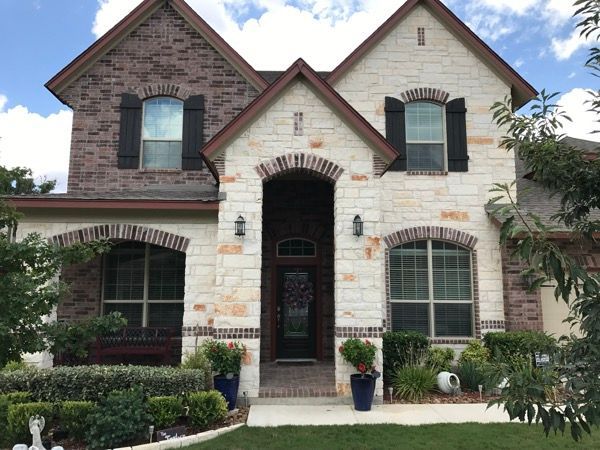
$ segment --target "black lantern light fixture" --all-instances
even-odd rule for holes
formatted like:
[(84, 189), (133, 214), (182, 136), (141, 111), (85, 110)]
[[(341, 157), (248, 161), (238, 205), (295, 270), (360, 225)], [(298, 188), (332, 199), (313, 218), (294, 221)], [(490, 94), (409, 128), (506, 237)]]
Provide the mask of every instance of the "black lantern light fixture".
[(238, 236), (244, 236), (245, 234), (245, 226), (246, 222), (244, 218), (240, 215), (234, 223), (235, 225), (235, 235)]
[(362, 236), (363, 234), (363, 221), (359, 215), (356, 215), (353, 221), (353, 234), (358, 237)]

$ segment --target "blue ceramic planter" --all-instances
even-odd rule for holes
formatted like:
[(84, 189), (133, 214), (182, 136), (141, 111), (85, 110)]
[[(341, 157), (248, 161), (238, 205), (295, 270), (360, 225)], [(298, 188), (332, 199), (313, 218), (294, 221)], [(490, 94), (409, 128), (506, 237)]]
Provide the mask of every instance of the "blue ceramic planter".
[(359, 374), (353, 374), (351, 377), (351, 388), (355, 411), (370, 411), (373, 400), (376, 380), (372, 375), (368, 374), (363, 375)]
[(214, 388), (222, 394), (227, 402), (229, 411), (233, 410), (236, 406), (239, 384), (239, 376), (234, 376), (229, 379), (223, 375), (218, 375), (213, 377)]

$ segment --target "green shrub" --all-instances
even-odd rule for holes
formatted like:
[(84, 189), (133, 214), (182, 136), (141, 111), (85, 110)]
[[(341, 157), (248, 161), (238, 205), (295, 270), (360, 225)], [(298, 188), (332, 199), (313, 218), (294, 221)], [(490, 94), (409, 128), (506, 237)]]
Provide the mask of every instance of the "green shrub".
[(206, 357), (202, 348), (196, 348), (194, 352), (186, 353), (183, 361), (180, 367), (183, 369), (192, 369), (201, 370), (205, 375), (206, 380), (212, 380), (212, 373), (211, 364), (207, 357)]
[(484, 337), (484, 344), (489, 350), (493, 359), (497, 361), (532, 361), (535, 352), (540, 352), (554, 355), (559, 350), (555, 339), (551, 336), (539, 331), (510, 331), (508, 332), (493, 332), (487, 333)]
[(430, 345), (427, 336), (421, 333), (413, 331), (402, 331), (398, 332), (387, 332), (383, 334), (383, 356), (384, 374), (387, 378), (388, 374), (392, 374), (395, 370), (421, 358), (423, 354), (427, 351)]
[(451, 370), (453, 359), (454, 361), (455, 352), (452, 348), (430, 347), (428, 350), (426, 361), (426, 365), (431, 368), (436, 372), (447, 371)]
[(153, 418), (153, 425), (158, 429), (168, 428), (174, 425), (179, 417), (182, 415), (183, 407), (181, 399), (173, 396), (164, 396), (162, 397), (152, 397), (148, 399), (149, 411), (150, 414)]
[(42, 432), (42, 436), (48, 435), (49, 430), (54, 426), (55, 404), (48, 402), (38, 402), (34, 403), (29, 403), (11, 404), (8, 409), (8, 424), (7, 428), (9, 438), (12, 443), (21, 442), (26, 442), (32, 439), (29, 427), (29, 423), (30, 417), (38, 415), (44, 417), (45, 421), (45, 426)]
[(214, 423), (222, 420), (227, 416), (228, 410), (227, 403), (222, 395), (217, 391), (212, 391), (192, 393), (187, 396), (187, 404), (189, 408), (189, 416), (193, 426), (204, 428)]
[(474, 362), (478, 364), (482, 364), (487, 363), (490, 359), (490, 352), (488, 348), (486, 348), (480, 340), (471, 340), (467, 345), (465, 349), (463, 350), (459, 359), (459, 362), (463, 362), (467, 361)]
[(31, 392), (33, 401), (51, 401), (55, 402), (71, 400), (85, 400), (97, 402), (102, 394), (118, 390), (126, 390), (139, 384), (147, 396), (158, 396), (179, 395), (183, 393), (200, 391), (209, 386), (206, 374), (199, 370), (183, 369), (168, 367), (127, 366), (82, 366), (68, 367), (62, 366), (51, 369), (23, 370), (11, 372), (0, 372), (0, 392), (25, 391)]
[(392, 376), (394, 392), (397, 397), (413, 402), (417, 402), (421, 400), (425, 394), (432, 390), (436, 385), (437, 380), (436, 375), (436, 371), (431, 368), (426, 366), (411, 365), (407, 365), (397, 369)]
[(361, 373), (370, 373), (372, 371), (377, 349), (369, 340), (363, 340), (356, 338), (350, 338), (343, 342), (339, 347), (339, 351), (345, 361), (349, 363)]
[[(26, 392), (14, 392), (12, 393), (0, 395), (0, 430), (8, 430), (8, 410), (10, 405), (15, 404), (27, 403), (31, 401), (31, 395)], [(9, 445), (8, 438), (5, 433), (0, 433), (0, 445)]]
[(148, 412), (148, 407), (141, 387), (137, 386), (129, 390), (112, 392), (106, 397), (101, 399), (94, 413), (89, 416), (89, 427), (85, 437), (90, 449), (102, 449), (119, 447), (131, 440), (145, 436), (152, 419)]
[(486, 368), (489, 363), (481, 363), (475, 360), (466, 359), (459, 362), (457, 371), (462, 387), (478, 393), (478, 386), (481, 385), (488, 389), (486, 381)]
[(30, 367), (23, 361), (10, 361), (0, 370), (5, 371), (11, 371), (27, 369)]
[(86, 434), (90, 416), (95, 412), (97, 407), (95, 403), (88, 401), (64, 401), (59, 406), (59, 421), (60, 427), (69, 433), (69, 436), (78, 439), (83, 439)]

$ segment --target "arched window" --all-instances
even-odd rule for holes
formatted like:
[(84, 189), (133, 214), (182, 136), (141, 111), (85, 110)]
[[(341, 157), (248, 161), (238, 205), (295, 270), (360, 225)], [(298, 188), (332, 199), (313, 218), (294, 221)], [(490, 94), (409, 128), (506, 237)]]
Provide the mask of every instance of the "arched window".
[(182, 163), (183, 105), (183, 101), (170, 97), (155, 97), (144, 101), (143, 110), (142, 153), (142, 167), (158, 169), (181, 169)]
[(282, 241), (278, 243), (277, 248), (277, 257), (316, 257), (316, 246), (314, 242), (308, 240), (302, 239), (288, 239)]
[(406, 123), (407, 170), (412, 171), (445, 171), (445, 142), (444, 119), (444, 107), (434, 103), (424, 101), (408, 102), (405, 107)]
[(154, 245), (137, 242), (125, 242), (113, 246), (105, 258), (103, 284), (103, 314), (115, 311), (121, 312), (128, 321), (128, 327), (171, 327), (180, 331), (182, 326), (185, 277), (185, 253)]
[(393, 331), (412, 330), (421, 332), (431, 337), (472, 337), (474, 333), (473, 317), (472, 258), (471, 251), (461, 246), (444, 241), (434, 240), (423, 240), (405, 243), (389, 250), (389, 291), (391, 306), (391, 327)]

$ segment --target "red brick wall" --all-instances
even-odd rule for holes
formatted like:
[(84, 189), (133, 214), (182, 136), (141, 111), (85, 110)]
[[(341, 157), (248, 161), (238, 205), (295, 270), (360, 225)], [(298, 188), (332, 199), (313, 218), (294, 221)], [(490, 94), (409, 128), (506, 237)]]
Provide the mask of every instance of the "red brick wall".
[(74, 108), (68, 191), (73, 192), (82, 192), (135, 189), (145, 185), (160, 184), (194, 184), (207, 182), (212, 183), (213, 179), (206, 169), (199, 171), (146, 171), (117, 169), (120, 95), (125, 92), (138, 94), (152, 85), (167, 84), (178, 87), (180, 96), (205, 95), (205, 115), (204, 132), (205, 142), (236, 116), (258, 93), (219, 53), (170, 6), (165, 6), (156, 12), (63, 92), (60, 96)]
[(308, 177), (306, 181), (289, 181), (275, 180), (264, 184), (262, 264), (261, 313), (261, 361), (269, 361), (271, 356), (271, 305), (272, 285), (271, 280), (274, 244), (282, 239), (297, 237), (309, 239), (316, 242), (321, 260), (320, 301), (322, 318), (323, 358), (331, 360), (334, 356), (334, 260), (333, 237), (333, 187), (328, 183)]
[[(520, 274), (523, 268), (522, 263), (516, 258), (509, 257), (515, 248), (512, 243), (502, 250), (503, 284), (506, 330), (543, 330), (543, 318), (541, 304), (541, 294), (540, 290), (531, 293), (527, 292), (525, 282)], [(560, 246), (590, 270), (597, 270), (600, 265), (600, 246), (583, 245), (577, 242), (561, 241)]]
[(70, 294), (58, 305), (57, 312), (58, 320), (78, 321), (96, 317), (100, 314), (101, 304), (102, 257), (100, 256), (86, 263), (76, 264), (63, 268), (61, 276), (61, 280), (70, 285)]

